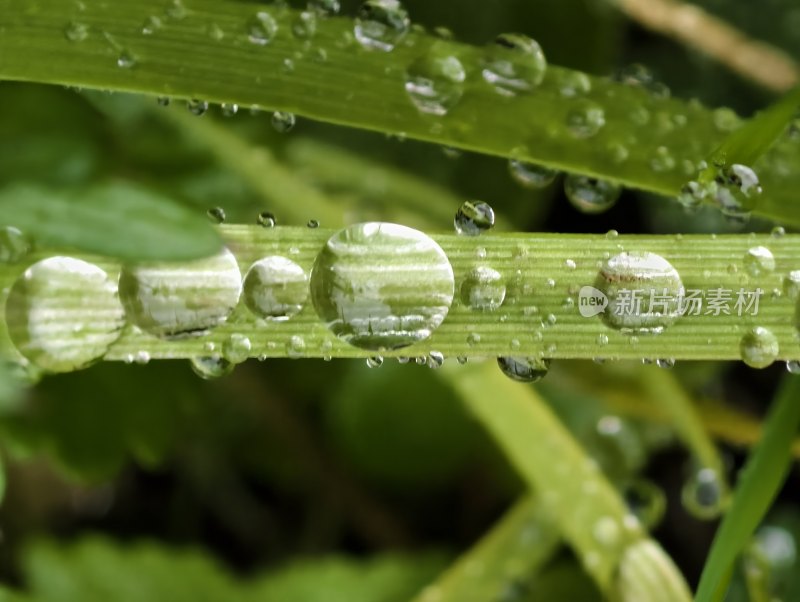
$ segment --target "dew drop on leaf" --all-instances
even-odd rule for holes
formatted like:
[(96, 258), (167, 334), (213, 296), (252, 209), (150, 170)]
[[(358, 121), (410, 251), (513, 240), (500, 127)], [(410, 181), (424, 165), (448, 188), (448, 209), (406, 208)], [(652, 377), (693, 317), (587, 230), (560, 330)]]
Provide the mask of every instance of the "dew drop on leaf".
[(605, 125), (605, 113), (602, 107), (598, 104), (589, 100), (581, 99), (567, 112), (566, 121), (567, 128), (573, 137), (580, 139), (586, 139), (595, 136)]
[(530, 92), (540, 85), (545, 76), (547, 69), (547, 62), (544, 54), (538, 43), (531, 38), (520, 34), (501, 34), (486, 49), (484, 53), (482, 75), (485, 81), (492, 85), (497, 92), (503, 95), (510, 96)]
[(718, 472), (710, 468), (703, 468), (694, 473), (685, 483), (681, 492), (681, 500), (684, 507), (690, 515), (699, 520), (712, 520), (720, 516), (726, 502), (722, 480)]
[(381, 356), (373, 356), (366, 359), (366, 364), (368, 368), (378, 368), (382, 366), (384, 362), (384, 358)]
[[(103, 357), (120, 335), (124, 324), (124, 313), (118, 297), (116, 284), (110, 279), (107, 273), (95, 265), (75, 258), (58, 256), (45, 259), (29, 267), (14, 283), (6, 300), (5, 317), (9, 335), (18, 352), (37, 367), (48, 372), (68, 372), (82, 368)], [(71, 299), (73, 304), (78, 296), (82, 301), (80, 307), (64, 308), (64, 299)], [(65, 312), (69, 312), (69, 319), (64, 319)]]
[(369, 0), (361, 5), (358, 11), (354, 27), (354, 35), (359, 44), (366, 49), (387, 52), (391, 52), (408, 32), (410, 28), (410, 20), (407, 12), (399, 0)]
[(302, 267), (289, 259), (279, 256), (270, 256), (259, 260), (250, 267), (245, 276), (243, 294), (246, 306), (258, 317), (277, 321), (287, 320), (301, 311), (308, 299), (308, 277)]
[(463, 281), (460, 287), (460, 296), (463, 303), (471, 309), (481, 311), (493, 311), (498, 309), (504, 302), (506, 295), (506, 289), (505, 280), (499, 272), (490, 267), (480, 266), (470, 271)]
[(493, 228), (495, 221), (495, 216), (494, 211), (490, 205), (481, 201), (466, 201), (457, 212), (454, 221), (454, 226), (457, 233), (461, 235), (470, 236), (477, 236)]
[(313, 305), (321, 319), (337, 337), (359, 348), (376, 351), (399, 349), (427, 339), (444, 320), (452, 304), (455, 286), (453, 271), (447, 256), (438, 244), (422, 232), (395, 224), (372, 222), (348, 227), (334, 234), (317, 257), (312, 273), (310, 286)]
[(322, 16), (332, 16), (338, 14), (341, 8), (340, 1), (338, 0), (309, 0), (308, 5), (309, 10), (313, 10)]
[(31, 241), (18, 229), (11, 226), (0, 226), (0, 264), (10, 264), (17, 263), (26, 257), (31, 250)]
[(455, 56), (443, 53), (433, 46), (426, 54), (412, 62), (406, 72), (405, 89), (411, 101), (420, 112), (432, 115), (443, 116), (458, 103), (463, 94), (466, 75), (464, 68), (459, 59)]
[(187, 108), (193, 115), (198, 116), (202, 116), (207, 112), (209, 107), (209, 102), (197, 99), (192, 99), (187, 102)]
[(513, 159), (509, 161), (509, 170), (513, 179), (524, 188), (537, 190), (545, 188), (552, 184), (558, 174), (558, 171), (532, 163)]
[(317, 14), (312, 11), (303, 11), (296, 16), (293, 21), (291, 27), (292, 33), (295, 38), (302, 40), (309, 40), (315, 36), (317, 28)]
[(221, 224), (225, 221), (226, 217), (225, 211), (220, 207), (213, 207), (208, 210), (207, 213), (208, 218), (215, 224)]
[(786, 362), (786, 366), (787, 370), (790, 374), (796, 375), (800, 375), (800, 360), (791, 360)]
[(274, 215), (270, 212), (260, 212), (257, 219), (257, 223), (263, 227), (267, 228), (271, 228), (275, 227), (276, 223), (276, 219)]
[(249, 41), (256, 45), (263, 46), (269, 44), (277, 34), (278, 30), (278, 22), (267, 12), (261, 10), (247, 20), (246, 25), (246, 31)]
[(275, 111), (272, 116), (271, 121), (272, 126), (278, 133), (288, 133), (293, 129), (296, 123), (296, 117), (293, 113), (281, 111)]
[(251, 356), (252, 346), (250, 339), (245, 335), (234, 333), (229, 336), (224, 342), (222, 346), (222, 357), (233, 365), (243, 363)]
[(622, 194), (622, 188), (618, 185), (608, 181), (581, 175), (570, 174), (565, 177), (564, 187), (567, 198), (574, 207), (583, 213), (590, 214), (598, 214), (609, 210), (616, 204)]
[(231, 117), (235, 116), (238, 112), (239, 108), (238, 104), (232, 103), (224, 103), (221, 105), (221, 109), (223, 116), (227, 117)]
[(760, 369), (770, 366), (778, 357), (780, 350), (778, 341), (776, 337), (769, 329), (762, 327), (754, 327), (747, 332), (742, 338), (740, 342), (740, 354), (743, 362), (747, 365), (753, 368)]
[(549, 370), (550, 364), (549, 360), (543, 359), (520, 357), (498, 357), (497, 360), (498, 365), (504, 375), (515, 381), (529, 383), (536, 382), (544, 378), (547, 374)]
[(89, 34), (89, 26), (83, 23), (75, 21), (71, 21), (64, 29), (64, 34), (67, 39), (72, 42), (80, 42), (85, 40)]
[(774, 272), (776, 265), (775, 258), (770, 250), (763, 246), (757, 246), (749, 249), (746, 253), (744, 259), (744, 265), (747, 271), (753, 276), (759, 276), (764, 274)]
[(213, 356), (191, 358), (190, 365), (193, 371), (200, 377), (205, 380), (213, 380), (227, 375), (233, 372), (235, 365), (229, 361), (217, 355)]

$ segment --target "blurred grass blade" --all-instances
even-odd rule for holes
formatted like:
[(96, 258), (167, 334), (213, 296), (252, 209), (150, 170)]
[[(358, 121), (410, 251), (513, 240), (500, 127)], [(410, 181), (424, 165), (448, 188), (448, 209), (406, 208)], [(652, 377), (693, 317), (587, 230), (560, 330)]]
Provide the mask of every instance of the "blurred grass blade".
[(614, 599), (635, 600), (634, 592), (641, 600), (679, 602), (691, 598), (682, 576), (665, 552), (646, 535), (617, 492), (600, 471), (596, 462), (588, 456), (532, 388), (512, 381), (499, 373), (493, 363), (446, 371), (452, 383), (476, 417), (492, 435), (510, 462), (551, 512), (557, 525), (601, 590)]
[(761, 440), (754, 450), (743, 470), (735, 491), (732, 504), (715, 536), (708, 559), (703, 571), (695, 600), (699, 602), (714, 602), (723, 598), (735, 558), (745, 547), (778, 493), (787, 475), (792, 462), (791, 447), (800, 423), (800, 378), (790, 377), (785, 380), (771, 408)]
[[(299, 13), (283, 8), (254, 6), (248, 3), (193, 0), (176, 12), (161, 0), (129, 0), (123, 4), (86, 0), (77, 5), (59, 0), (16, 1), (0, 0), (4, 29), (0, 42), (0, 78), (77, 86), (85, 88), (124, 91), (288, 111), (314, 119), (381, 132), (492, 155), (540, 163), (558, 169), (609, 179), (637, 188), (675, 197), (688, 178), (688, 172), (723, 142), (728, 130), (716, 124), (712, 112), (696, 104), (654, 95), (644, 89), (551, 66), (536, 93), (504, 97), (480, 77), (485, 49), (412, 32), (389, 53), (365, 51), (353, 38), (353, 20), (338, 18), (318, 20), (312, 46), (291, 33)], [(435, 43), (437, 53), (458, 58), (467, 74), (462, 99), (442, 118), (419, 112), (405, 92), (406, 71), (413, 62), (430, 52)], [(766, 193), (756, 212), (800, 224), (800, 203), (795, 202), (794, 191), (800, 188), (800, 172), (781, 169), (783, 162), (800, 160), (800, 149), (787, 140), (780, 161), (767, 160), (757, 170)], [(257, 12), (268, 10), (277, 29), (268, 44), (254, 43), (248, 32)], [(594, 114), (600, 127), (588, 144), (583, 130), (575, 126)], [(155, 15), (163, 25), (154, 35), (143, 35), (142, 24)]]
[(128, 261), (145, 261), (150, 260), (183, 261), (211, 256), (222, 247), (221, 238), (206, 216), (176, 203), (149, 190), (127, 183), (109, 183), (85, 188), (67, 190), (46, 188), (30, 185), (16, 185), (0, 190), (0, 221), (16, 227), (35, 239), (38, 244), (59, 248), (69, 248)]
[(769, 149), (783, 133), (800, 108), (800, 86), (782, 96), (778, 102), (757, 114), (729, 136), (712, 154), (711, 161), (729, 165), (733, 164), (754, 165)]
[(560, 536), (549, 514), (534, 497), (528, 496), (520, 501), (470, 550), (432, 584), (424, 589), (412, 602), (480, 602), (503, 599), (518, 589), (524, 590), (526, 584), (553, 555), (559, 547)]

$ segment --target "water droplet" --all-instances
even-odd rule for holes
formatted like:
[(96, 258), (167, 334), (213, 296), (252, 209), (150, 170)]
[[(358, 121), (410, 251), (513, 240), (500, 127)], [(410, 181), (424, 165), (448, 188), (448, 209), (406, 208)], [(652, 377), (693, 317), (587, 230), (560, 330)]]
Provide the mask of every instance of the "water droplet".
[(230, 374), (234, 370), (235, 365), (229, 361), (219, 356), (209, 356), (207, 357), (198, 357), (190, 359), (190, 364), (192, 369), (197, 375), (206, 380), (216, 379)]
[(563, 71), (559, 80), (559, 91), (562, 96), (568, 98), (578, 97), (587, 94), (592, 90), (591, 81), (587, 75), (583, 73), (575, 71)]
[(293, 20), (291, 28), (293, 34), (296, 38), (304, 40), (313, 38), (316, 32), (317, 26), (317, 17), (315, 12), (309, 11), (303, 11)]
[(495, 216), (492, 207), (487, 203), (480, 201), (466, 201), (456, 214), (454, 221), (454, 226), (457, 233), (462, 235), (471, 236), (476, 236), (492, 228), (495, 222)]
[(716, 175), (709, 191), (714, 202), (724, 215), (735, 217), (747, 217), (755, 206), (762, 193), (762, 189), (757, 175), (753, 169), (744, 165), (734, 164), (728, 167), (721, 168)]
[(143, 23), (141, 30), (143, 35), (149, 36), (154, 34), (162, 28), (163, 24), (161, 19), (157, 16), (151, 15), (146, 18)]
[(296, 117), (293, 113), (281, 111), (275, 111), (272, 116), (271, 121), (272, 126), (278, 133), (288, 133), (296, 126)]
[(287, 258), (276, 256), (271, 256), (259, 260), (251, 266), (245, 276), (243, 294), (245, 304), (258, 317), (279, 321), (286, 320), (300, 312), (308, 299), (308, 277), (302, 267)]
[(800, 360), (791, 360), (786, 362), (786, 366), (787, 370), (790, 374), (796, 375), (800, 375)]
[(800, 299), (800, 270), (794, 270), (787, 275), (784, 281), (784, 291), (789, 299), (793, 301)]
[(436, 370), (442, 367), (444, 363), (445, 359), (444, 355), (440, 352), (436, 351), (431, 351), (428, 355), (426, 363), (428, 368)]
[(213, 207), (208, 210), (207, 213), (208, 218), (214, 223), (221, 224), (225, 221), (226, 217), (225, 211), (220, 207)]
[(676, 269), (664, 258), (653, 253), (641, 251), (623, 252), (608, 259), (600, 270), (595, 286), (605, 294), (608, 300), (608, 305), (602, 313), (603, 320), (611, 327), (627, 332), (659, 334), (680, 316), (680, 299), (684, 297), (685, 291), (681, 278)]
[(209, 102), (197, 99), (193, 99), (187, 102), (187, 108), (193, 115), (198, 116), (202, 116), (207, 112), (209, 107)]
[(64, 33), (67, 39), (72, 42), (80, 42), (85, 40), (89, 34), (89, 28), (86, 24), (74, 21), (72, 21), (65, 27)]
[(482, 266), (474, 268), (467, 276), (460, 287), (460, 294), (462, 302), (471, 309), (483, 311), (492, 311), (497, 309), (502, 305), (506, 295), (506, 287), (504, 278), (500, 273), (489, 267)]
[(670, 91), (668, 87), (662, 83), (657, 81), (652, 73), (648, 68), (641, 64), (636, 63), (619, 69), (614, 75), (614, 80), (628, 86), (641, 88), (646, 90), (653, 96), (665, 98), (670, 96)]
[(666, 369), (673, 369), (677, 361), (673, 358), (663, 358), (656, 360), (656, 364), (659, 368)]
[(230, 251), (226, 250), (211, 258), (179, 264), (152, 264), (123, 268), (120, 277), (120, 295), (128, 317), (132, 322), (143, 330), (160, 337), (175, 337), (199, 335), (225, 322), (238, 303), (242, 288), (241, 276), (236, 259)]
[(317, 257), (311, 277), (311, 295), (316, 311), (332, 332), (345, 341), (357, 347), (376, 351), (398, 349), (427, 339), (446, 317), (454, 296), (454, 274), (446, 255), (436, 242), (423, 233), (400, 225), (373, 222), (351, 226), (333, 235)]
[(595, 136), (605, 125), (605, 114), (603, 108), (593, 101), (583, 99), (578, 101), (574, 107), (568, 111), (566, 121), (567, 127), (569, 131), (575, 138), (584, 139)]
[(319, 228), (320, 224), (318, 220), (314, 219), (312, 219), (307, 222), (307, 228), (311, 229), (315, 229)]
[(609, 210), (616, 204), (620, 197), (622, 191), (621, 187), (608, 181), (585, 176), (571, 174), (566, 176), (564, 183), (566, 196), (572, 205), (581, 212), (589, 214), (598, 214)]
[(784, 227), (780, 226), (776, 226), (772, 228), (771, 232), (771, 236), (776, 239), (778, 239), (782, 238), (786, 235), (786, 231)]
[[(124, 322), (124, 313), (117, 294), (117, 287), (103, 270), (92, 264), (71, 257), (50, 257), (31, 266), (18, 278), (11, 288), (6, 302), (5, 315), (9, 335), (19, 353), (40, 369), (50, 372), (68, 372), (82, 368), (101, 358), (120, 335)], [(78, 295), (83, 300), (77, 308), (73, 303)], [(64, 299), (73, 300), (70, 308), (64, 307)]]
[(267, 228), (271, 228), (275, 227), (276, 223), (276, 218), (272, 213), (268, 212), (261, 212), (258, 216), (257, 223), (263, 227)]
[(519, 357), (498, 357), (497, 362), (503, 374), (515, 381), (529, 383), (536, 382), (542, 379), (547, 375), (550, 365), (550, 360), (533, 358)]
[(288, 357), (292, 359), (300, 359), (306, 354), (306, 345), (305, 341), (301, 336), (293, 335), (286, 344), (286, 352)]
[(651, 530), (657, 526), (663, 518), (666, 508), (666, 497), (664, 491), (657, 485), (649, 480), (641, 478), (634, 478), (623, 487), (622, 495), (630, 511), (646, 529)]
[(226, 341), (222, 344), (222, 357), (232, 364), (239, 364), (244, 362), (250, 357), (252, 346), (250, 339), (244, 335), (235, 333), (230, 335)]
[(309, 0), (308, 4), (308, 8), (315, 11), (322, 16), (332, 16), (338, 14), (341, 8), (339, 0)]
[(743, 567), (749, 583), (753, 583), (762, 590), (762, 599), (772, 602), (779, 602), (790, 599), (788, 595), (796, 572), (797, 547), (794, 535), (787, 529), (778, 526), (764, 525), (759, 528), (749, 545), (743, 553)]
[(117, 59), (117, 66), (124, 69), (130, 69), (136, 66), (138, 60), (128, 51), (124, 50), (120, 52), (120, 53)]
[(411, 101), (420, 112), (433, 115), (442, 116), (448, 113), (458, 102), (463, 94), (466, 75), (463, 66), (457, 57), (443, 53), (434, 45), (428, 53), (411, 63), (406, 72), (405, 89)]
[(398, 0), (369, 0), (361, 5), (358, 11), (354, 28), (354, 36), (364, 49), (391, 52), (408, 32), (410, 27), (410, 20), (406, 11)]
[(224, 103), (221, 105), (221, 109), (223, 116), (227, 117), (231, 117), (235, 116), (238, 112), (239, 108), (238, 104), (232, 103)]
[(542, 82), (547, 70), (547, 61), (541, 48), (536, 41), (524, 35), (518, 34), (501, 34), (495, 40), (485, 51), (482, 74), (485, 81), (492, 85), (496, 91), (504, 95), (511, 96), (532, 91)]
[(10, 264), (17, 263), (26, 257), (31, 250), (31, 244), (28, 238), (18, 229), (10, 226), (0, 227), (0, 264)]
[(515, 181), (525, 188), (530, 189), (542, 189), (552, 184), (558, 174), (558, 171), (542, 166), (531, 163), (511, 159), (509, 163), (509, 170), (512, 177)]
[(268, 13), (264, 11), (259, 11), (246, 22), (246, 32), (251, 43), (262, 46), (270, 43), (276, 35), (278, 31), (278, 25), (274, 18)]
[(777, 339), (771, 331), (763, 327), (754, 327), (743, 336), (740, 342), (740, 354), (744, 363), (750, 367), (759, 369), (768, 367), (777, 359), (779, 352), (779, 344)]
[(384, 358), (381, 356), (374, 356), (366, 359), (366, 364), (368, 368), (378, 368), (382, 366), (384, 362)]
[(682, 504), (689, 514), (700, 520), (711, 520), (720, 516), (726, 502), (726, 497), (722, 480), (718, 472), (710, 468), (703, 468), (695, 473), (683, 486), (681, 494)]
[(775, 258), (770, 250), (762, 246), (757, 246), (749, 249), (746, 253), (744, 259), (744, 265), (748, 272), (753, 276), (757, 276), (774, 271), (776, 266)]

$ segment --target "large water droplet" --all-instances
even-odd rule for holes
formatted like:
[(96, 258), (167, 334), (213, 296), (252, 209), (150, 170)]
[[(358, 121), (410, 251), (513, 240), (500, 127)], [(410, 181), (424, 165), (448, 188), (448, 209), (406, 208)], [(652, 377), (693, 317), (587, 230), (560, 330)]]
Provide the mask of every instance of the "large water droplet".
[(274, 320), (286, 320), (301, 311), (308, 298), (308, 277), (302, 267), (287, 258), (276, 256), (271, 256), (259, 260), (250, 267), (244, 279), (244, 300), (248, 308), (257, 316)]
[(515, 381), (529, 383), (536, 382), (542, 379), (547, 375), (550, 365), (550, 360), (533, 358), (519, 357), (498, 357), (497, 362), (503, 374)]
[(740, 352), (743, 362), (750, 367), (759, 369), (768, 367), (777, 359), (780, 350), (778, 341), (774, 334), (769, 330), (763, 327), (754, 327), (743, 336), (740, 342)]
[(405, 88), (412, 102), (418, 110), (424, 113), (440, 116), (445, 115), (450, 109), (456, 105), (463, 95), (466, 74), (463, 66), (457, 57), (443, 53), (434, 46), (428, 53), (414, 61), (409, 67), (406, 74)]
[(436, 242), (423, 233), (400, 225), (374, 222), (355, 225), (340, 231), (331, 237), (317, 258), (311, 277), (311, 297), (317, 313), (337, 336), (356, 347), (375, 351), (398, 349), (427, 339), (446, 317), (453, 300), (455, 284), (452, 268), (446, 255)]
[(719, 517), (723, 510), (726, 500), (723, 482), (717, 471), (709, 468), (704, 468), (692, 475), (683, 486), (681, 496), (682, 503), (686, 510), (694, 517), (701, 520), (711, 520)]
[(761, 246), (757, 246), (749, 249), (745, 255), (744, 260), (745, 267), (750, 274), (754, 276), (759, 276), (766, 273), (773, 272), (776, 266), (775, 258), (772, 253), (768, 248)]
[(543, 189), (550, 185), (558, 175), (558, 171), (546, 167), (531, 163), (512, 159), (509, 163), (509, 170), (511, 175), (515, 181), (525, 188), (532, 189)]
[(471, 236), (476, 236), (491, 229), (494, 225), (495, 221), (495, 215), (491, 206), (485, 202), (479, 201), (467, 201), (461, 206), (454, 219), (454, 226), (457, 233), (462, 235)]
[[(124, 313), (117, 294), (117, 287), (103, 270), (92, 264), (71, 257), (51, 257), (29, 267), (14, 283), (7, 299), (5, 315), (9, 335), (17, 350), (37, 367), (50, 372), (68, 372), (84, 367), (101, 358), (120, 335), (124, 322)], [(76, 299), (81, 299), (80, 306), (76, 307)], [(65, 299), (72, 300), (65, 307)]]
[(142, 329), (157, 336), (172, 337), (199, 335), (225, 322), (237, 304), (242, 290), (242, 281), (236, 259), (230, 251), (226, 250), (211, 258), (180, 264), (154, 264), (123, 268), (120, 278), (120, 295), (129, 319)]
[(684, 285), (676, 269), (665, 259), (657, 254), (641, 251), (621, 252), (605, 262), (598, 275), (595, 286), (605, 294), (608, 300), (608, 305), (602, 314), (603, 319), (609, 326), (626, 332), (659, 334), (679, 317), (681, 309), (680, 305), (685, 293)]
[(410, 20), (406, 11), (398, 0), (370, 0), (362, 4), (358, 11), (354, 29), (355, 38), (365, 49), (390, 52), (407, 33), (410, 27)]
[(268, 13), (264, 11), (259, 11), (246, 22), (246, 32), (251, 43), (258, 45), (266, 45), (270, 43), (276, 35), (278, 31), (278, 25), (274, 18)]
[(192, 358), (190, 361), (191, 368), (197, 375), (206, 380), (210, 380), (219, 378), (229, 374), (234, 370), (235, 365), (229, 361), (217, 355), (213, 356)]
[(757, 175), (753, 169), (744, 165), (735, 164), (720, 169), (715, 178), (710, 192), (714, 202), (719, 208), (723, 214), (734, 217), (748, 216), (755, 206), (762, 193), (762, 189)]
[(18, 229), (10, 226), (0, 227), (0, 263), (10, 264), (18, 262), (25, 258), (31, 250), (31, 244), (28, 238)]
[(611, 182), (590, 177), (571, 174), (564, 179), (564, 186), (566, 195), (571, 204), (581, 212), (589, 214), (597, 214), (610, 210), (620, 198), (622, 190), (620, 186)]
[(484, 60), (484, 67), (482, 71), (483, 78), (501, 94), (510, 96), (531, 91), (541, 83), (547, 70), (547, 61), (541, 48), (535, 40), (520, 34), (501, 34), (486, 50)]
[(506, 298), (506, 287), (504, 278), (500, 273), (489, 267), (481, 266), (473, 269), (465, 278), (460, 288), (460, 294), (462, 302), (471, 309), (486, 311), (492, 311), (498, 309)]

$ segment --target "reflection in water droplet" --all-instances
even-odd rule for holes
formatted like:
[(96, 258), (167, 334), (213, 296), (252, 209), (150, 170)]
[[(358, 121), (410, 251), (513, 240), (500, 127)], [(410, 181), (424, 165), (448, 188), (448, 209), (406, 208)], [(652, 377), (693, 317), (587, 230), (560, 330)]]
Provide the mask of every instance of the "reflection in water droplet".
[(271, 120), (272, 125), (275, 130), (280, 133), (287, 133), (295, 127), (296, 123), (296, 117), (293, 113), (280, 111), (277, 111), (273, 113)]
[(10, 226), (0, 227), (0, 264), (10, 264), (17, 263), (26, 257), (31, 250), (31, 244), (27, 237), (18, 229)]
[(542, 379), (547, 375), (550, 365), (550, 360), (533, 358), (517, 357), (499, 357), (497, 360), (499, 366), (504, 375), (516, 381), (529, 383), (536, 382)]
[(599, 272), (595, 287), (602, 291), (608, 299), (608, 305), (601, 315), (606, 324), (623, 332), (646, 333), (658, 334), (678, 318), (681, 310), (680, 301), (685, 295), (685, 290), (679, 274), (667, 260), (651, 252), (637, 251), (635, 252), (623, 252), (608, 259)]
[(368, 368), (378, 368), (382, 366), (384, 362), (384, 358), (381, 356), (374, 356), (366, 359), (366, 363)]
[(620, 198), (622, 190), (620, 186), (611, 182), (590, 177), (571, 174), (566, 176), (564, 182), (565, 192), (568, 199), (573, 206), (584, 214), (598, 214), (610, 210)]
[(261, 212), (258, 216), (257, 221), (260, 226), (267, 228), (271, 228), (275, 227), (276, 223), (276, 219), (274, 215), (269, 212)]
[(197, 99), (193, 99), (187, 102), (187, 108), (193, 115), (198, 116), (202, 116), (207, 112), (209, 107), (209, 102)]
[(558, 171), (542, 166), (531, 163), (511, 159), (509, 163), (509, 168), (511, 175), (515, 181), (525, 188), (532, 189), (540, 189), (545, 188), (553, 183), (558, 174)]
[(314, 306), (320, 317), (337, 336), (357, 347), (376, 351), (398, 349), (427, 339), (445, 318), (452, 303), (455, 288), (453, 270), (446, 255), (436, 242), (423, 233), (400, 225), (374, 222), (351, 226), (333, 235), (318, 256), (311, 277), (311, 295)]
[[(69, 257), (50, 257), (29, 267), (12, 286), (6, 302), (5, 316), (9, 335), (18, 352), (39, 368), (49, 372), (68, 372), (82, 368), (101, 358), (120, 335), (124, 320), (124, 314), (117, 293), (117, 288), (105, 272), (95, 265)], [(82, 299), (79, 307), (74, 303), (77, 298)]]
[(226, 215), (224, 209), (220, 207), (213, 207), (208, 210), (207, 213), (208, 218), (215, 224), (221, 224), (226, 220)]
[(787, 370), (790, 374), (796, 375), (800, 375), (800, 360), (791, 360), (786, 362), (786, 366)]
[(463, 94), (466, 75), (463, 66), (457, 57), (441, 53), (435, 45), (428, 53), (414, 61), (408, 68), (406, 74), (405, 89), (412, 102), (420, 112), (433, 115), (442, 116), (448, 113), (458, 102)]
[(567, 127), (569, 131), (575, 138), (584, 139), (589, 138), (597, 134), (605, 126), (605, 114), (603, 108), (595, 102), (583, 99), (579, 101), (567, 114)]
[(228, 339), (223, 343), (222, 350), (222, 357), (232, 364), (239, 364), (244, 362), (250, 357), (252, 346), (250, 339), (246, 336), (241, 334), (236, 333), (230, 335)]
[(547, 68), (547, 61), (541, 48), (535, 40), (520, 34), (502, 34), (486, 49), (484, 59), (484, 67), (482, 73), (484, 80), (493, 86), (497, 92), (509, 96), (529, 92), (537, 87), (543, 81)]
[(779, 354), (779, 344), (777, 339), (771, 331), (763, 327), (754, 327), (743, 336), (740, 342), (740, 352), (743, 362), (750, 367), (759, 369), (768, 367), (776, 360)]
[(758, 276), (775, 270), (776, 264), (775, 259), (772, 253), (768, 248), (761, 246), (757, 246), (749, 249), (745, 255), (744, 260), (744, 266), (751, 275)]
[(410, 20), (406, 11), (398, 0), (369, 0), (361, 5), (358, 11), (354, 28), (354, 34), (357, 41), (366, 49), (387, 52), (392, 51), (395, 47), (408, 32), (410, 25)]
[(444, 363), (445, 359), (444, 355), (440, 352), (436, 351), (431, 351), (428, 355), (426, 362), (428, 368), (436, 370), (442, 367)]
[(500, 273), (489, 267), (481, 266), (473, 269), (464, 280), (460, 288), (460, 294), (462, 302), (471, 309), (483, 311), (492, 311), (497, 309), (502, 305), (506, 295), (506, 287), (504, 278)]
[(274, 18), (268, 13), (263, 11), (258, 12), (246, 22), (246, 32), (251, 43), (262, 46), (270, 43), (274, 38), (278, 31), (278, 25)]
[(247, 307), (256, 315), (263, 318), (281, 321), (286, 320), (300, 312), (308, 299), (308, 277), (302, 267), (286, 258), (275, 255), (261, 259), (252, 265), (245, 276), (243, 296)]
[(120, 296), (129, 319), (141, 329), (160, 337), (174, 337), (199, 335), (225, 322), (237, 304), (242, 290), (242, 282), (236, 259), (230, 251), (226, 250), (214, 257), (197, 261), (178, 264), (153, 264), (123, 268), (120, 278)]
[(457, 233), (462, 235), (471, 236), (476, 236), (492, 228), (495, 222), (495, 215), (491, 206), (485, 202), (479, 201), (467, 201), (461, 206), (454, 219), (454, 226)]
[(229, 361), (219, 356), (211, 356), (207, 357), (198, 357), (190, 359), (190, 364), (192, 369), (197, 375), (206, 380), (210, 380), (222, 377), (231, 373), (234, 369), (235, 365)]

